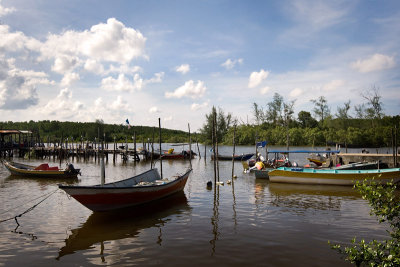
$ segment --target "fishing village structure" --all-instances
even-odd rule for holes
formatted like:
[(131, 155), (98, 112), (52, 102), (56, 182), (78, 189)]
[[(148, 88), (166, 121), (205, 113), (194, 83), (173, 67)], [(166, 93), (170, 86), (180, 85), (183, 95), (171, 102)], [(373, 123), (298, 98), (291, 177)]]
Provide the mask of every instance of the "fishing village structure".
[(32, 131), (24, 130), (0, 130), (0, 157), (13, 157), (15, 153), (19, 157), (53, 158), (55, 161), (56, 157), (60, 160), (72, 157), (73, 158), (77, 157), (86, 160), (94, 156), (95, 160), (99, 159), (101, 152), (105, 157), (108, 162), (109, 155), (112, 155), (114, 163), (119, 154), (125, 162), (130, 157), (132, 157), (134, 161), (140, 161), (139, 155), (143, 155), (144, 159), (148, 157), (148, 153), (144, 152), (150, 147), (150, 143), (143, 143), (143, 147), (140, 149), (136, 149), (136, 140), (133, 136), (134, 142), (134, 148), (129, 150), (127, 143), (123, 144), (117, 143), (114, 139), (113, 147), (109, 149), (109, 143), (104, 143), (104, 141), (96, 138), (94, 141), (85, 140), (87, 141), (74, 142), (74, 140), (66, 138), (56, 139), (52, 140), (48, 139), (44, 142), (39, 135), (35, 135)]

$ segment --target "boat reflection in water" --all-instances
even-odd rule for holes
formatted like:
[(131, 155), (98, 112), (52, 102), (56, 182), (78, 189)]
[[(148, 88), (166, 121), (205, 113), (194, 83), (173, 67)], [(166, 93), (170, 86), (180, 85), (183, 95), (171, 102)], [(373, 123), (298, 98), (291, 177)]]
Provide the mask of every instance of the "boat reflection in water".
[(180, 214), (191, 209), (188, 203), (184, 192), (180, 192), (163, 199), (147, 204), (115, 211), (99, 213), (95, 212), (90, 215), (85, 223), (79, 228), (71, 230), (71, 233), (65, 241), (65, 246), (60, 249), (57, 260), (66, 255), (74, 253), (81, 250), (87, 250), (93, 248), (93, 245), (100, 243), (101, 247), (100, 254), (103, 260), (104, 242), (129, 238), (134, 238), (139, 234), (141, 230), (153, 227), (158, 227), (160, 231), (157, 242), (160, 246), (162, 242), (162, 234), (161, 229), (168, 220), (169, 216)]
[(346, 186), (324, 185), (310, 185), (294, 184), (270, 183), (268, 187), (272, 197), (272, 204), (277, 207), (283, 207), (297, 209), (300, 213), (306, 209), (327, 210), (339, 210), (341, 205), (341, 198), (350, 199), (360, 199), (360, 195), (356, 189)]

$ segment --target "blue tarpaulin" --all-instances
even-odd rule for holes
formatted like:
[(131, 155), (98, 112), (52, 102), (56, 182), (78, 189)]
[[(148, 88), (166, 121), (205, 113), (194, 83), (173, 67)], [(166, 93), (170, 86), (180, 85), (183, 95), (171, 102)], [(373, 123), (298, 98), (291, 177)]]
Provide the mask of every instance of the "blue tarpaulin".
[(259, 141), (261, 142), (257, 142), (256, 145), (258, 147), (265, 147), (267, 143), (267, 141)]

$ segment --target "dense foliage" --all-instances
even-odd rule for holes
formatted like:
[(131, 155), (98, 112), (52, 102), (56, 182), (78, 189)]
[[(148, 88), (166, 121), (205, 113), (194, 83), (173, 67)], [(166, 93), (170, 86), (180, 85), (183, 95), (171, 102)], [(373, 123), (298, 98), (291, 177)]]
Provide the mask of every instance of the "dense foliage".
[(400, 205), (398, 192), (396, 192), (397, 184), (390, 183), (383, 185), (379, 185), (373, 181), (372, 183), (364, 181), (363, 183), (357, 183), (355, 186), (359, 191), (364, 199), (368, 200), (370, 205), (372, 208), (371, 215), (375, 215), (378, 217), (379, 223), (387, 222), (391, 228), (388, 232), (389, 236), (388, 240), (381, 241), (373, 240), (367, 243), (363, 238), (361, 241), (357, 242), (355, 238), (351, 241), (352, 246), (343, 248), (337, 244), (332, 246), (332, 248), (345, 255), (347, 260), (358, 266), (362, 265), (377, 266), (400, 266)]
[[(157, 143), (159, 139), (159, 129), (154, 127), (142, 126), (131, 126), (129, 129), (126, 125), (106, 124), (100, 120), (96, 120), (96, 122), (65, 122), (44, 120), (36, 122), (32, 120), (28, 122), (0, 122), (0, 129), (27, 130), (31, 130), (35, 136), (38, 134), (43, 142), (53, 142), (68, 138), (71, 140), (80, 141), (85, 140), (94, 141), (95, 139), (105, 140), (107, 142), (113, 142), (115, 137), (116, 142), (133, 142), (134, 135), (136, 132), (136, 139), (137, 143), (146, 142), (153, 139), (153, 133)], [(188, 133), (183, 131), (167, 129), (162, 129), (162, 142), (172, 143), (189, 142)], [(192, 140), (197, 139), (192, 134)]]
[[(310, 101), (314, 104), (313, 115), (307, 111), (300, 111), (297, 116), (293, 113), (295, 101), (286, 102), (284, 98), (276, 93), (272, 96), (272, 101), (267, 103), (264, 107), (256, 103), (252, 104), (254, 119), (254, 124), (244, 123), (237, 125), (236, 136), (236, 144), (243, 145), (253, 145), (256, 141), (267, 140), (270, 145), (305, 146), (323, 146), (339, 144), (343, 147), (392, 147), (392, 130), (400, 125), (400, 116), (385, 116), (382, 111), (383, 105), (377, 88), (373, 86), (372, 90), (367, 91), (361, 96), (368, 102), (354, 107), (357, 117), (350, 116), (351, 102), (349, 101), (338, 107), (336, 114), (332, 115), (326, 98), (322, 96)], [(233, 126), (238, 122), (229, 114), (225, 116), (223, 110), (218, 108), (218, 143), (231, 144), (233, 139)], [(211, 131), (212, 125), (211, 112), (206, 117), (206, 121), (201, 131), (201, 141), (211, 143)]]

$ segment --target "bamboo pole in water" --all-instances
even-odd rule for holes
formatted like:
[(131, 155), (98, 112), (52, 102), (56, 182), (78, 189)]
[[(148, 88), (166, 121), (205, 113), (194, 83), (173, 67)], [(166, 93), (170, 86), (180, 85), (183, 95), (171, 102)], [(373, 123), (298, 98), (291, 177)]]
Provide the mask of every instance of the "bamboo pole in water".
[(216, 161), (215, 138), (215, 127), (214, 112), (214, 108), (213, 110), (213, 114), (212, 131), (212, 146), (214, 161), (213, 159), (214, 169), (214, 185), (215, 185), (217, 180), (216, 169)]
[(102, 153), (99, 154), (101, 170), (101, 185), (103, 186), (105, 183), (105, 172), (104, 155), (104, 146), (102, 143)]
[(192, 156), (191, 141), (190, 128), (190, 124), (188, 123), (189, 139), (189, 160), (191, 170), (192, 168), (192, 162), (191, 164)]
[(218, 157), (219, 153), (218, 148), (218, 131), (217, 118), (217, 114), (215, 111), (214, 121), (215, 119), (215, 138), (216, 154), (216, 158), (215, 158), (217, 170), (217, 178), (218, 182), (220, 181), (219, 168), (219, 164)]
[(397, 124), (395, 127), (394, 139), (395, 149), (395, 166), (393, 167), (397, 168), (398, 162), (397, 157), (398, 153), (397, 144)]
[(198, 139), (196, 138), (197, 147), (198, 149), (199, 159), (201, 159), (201, 155), (198, 142)]
[(160, 165), (161, 179), (163, 179), (163, 175), (162, 162), (162, 148), (161, 143), (162, 145), (161, 130), (161, 120), (159, 117), (159, 138), (160, 154)]
[(235, 143), (236, 127), (236, 123), (234, 126), (233, 142), (233, 147), (232, 162), (232, 179), (234, 176), (234, 164), (235, 148)]
[(150, 154), (151, 160), (151, 170), (153, 167), (153, 160), (154, 148), (155, 128), (154, 126), (153, 128), (152, 142), (151, 147), (151, 156)]

